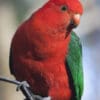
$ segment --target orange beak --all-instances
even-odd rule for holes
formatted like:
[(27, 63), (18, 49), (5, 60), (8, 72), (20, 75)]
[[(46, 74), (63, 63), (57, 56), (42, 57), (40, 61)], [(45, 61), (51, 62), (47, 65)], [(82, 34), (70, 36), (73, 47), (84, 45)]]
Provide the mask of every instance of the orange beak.
[(72, 23), (75, 27), (79, 25), (80, 21), (80, 19), (81, 15), (79, 14), (74, 14), (72, 18)]
[[(67, 32), (71, 32), (73, 28), (75, 28), (79, 25), (80, 21), (80, 19), (81, 15), (79, 14), (74, 14), (71, 19), (69, 24), (67, 28), (66, 27)], [(68, 34), (66, 32), (66, 38)]]

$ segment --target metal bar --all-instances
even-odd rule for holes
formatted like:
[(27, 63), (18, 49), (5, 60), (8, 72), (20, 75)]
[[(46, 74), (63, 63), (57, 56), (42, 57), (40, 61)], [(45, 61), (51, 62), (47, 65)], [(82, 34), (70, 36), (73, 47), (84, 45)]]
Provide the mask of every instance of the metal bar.
[[(0, 81), (6, 82), (17, 85), (17, 91), (19, 89), (21, 90), (25, 97), (26, 97), (26, 100), (34, 100), (34, 98), (31, 95), (28, 89), (29, 88), (29, 86), (27, 82), (26, 83), (25, 82), (20, 82), (15, 80), (11, 80), (12, 79), (6, 78), (6, 77), (0, 77)], [(25, 83), (25, 84), (24, 84)]]
[(0, 77), (0, 81), (6, 82), (17, 85), (17, 91), (20, 90), (21, 90), (21, 91), (24, 95), (26, 97), (25, 100), (51, 100), (51, 97), (42, 97), (38, 95), (33, 94), (30, 90), (29, 87), (29, 85), (26, 81), (20, 82), (16, 80), (12, 80), (8, 78), (4, 77)]
[(9, 79), (5, 77), (0, 77), (0, 81), (11, 83), (16, 85), (20, 85), (21, 82), (14, 80)]

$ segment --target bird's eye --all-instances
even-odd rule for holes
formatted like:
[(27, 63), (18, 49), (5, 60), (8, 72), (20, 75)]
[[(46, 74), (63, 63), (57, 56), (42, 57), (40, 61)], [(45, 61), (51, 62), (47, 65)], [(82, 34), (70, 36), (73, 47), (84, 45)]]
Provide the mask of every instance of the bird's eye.
[(65, 11), (69, 8), (65, 5), (63, 5), (62, 7), (61, 5), (61, 10), (64, 11)]

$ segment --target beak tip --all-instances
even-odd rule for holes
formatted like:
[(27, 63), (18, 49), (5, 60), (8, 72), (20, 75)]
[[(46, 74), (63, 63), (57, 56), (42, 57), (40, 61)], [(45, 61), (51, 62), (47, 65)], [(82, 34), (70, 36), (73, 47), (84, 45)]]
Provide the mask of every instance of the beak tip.
[(81, 15), (79, 14), (75, 14), (73, 17), (74, 22), (77, 26), (78, 24), (79, 26), (80, 20)]

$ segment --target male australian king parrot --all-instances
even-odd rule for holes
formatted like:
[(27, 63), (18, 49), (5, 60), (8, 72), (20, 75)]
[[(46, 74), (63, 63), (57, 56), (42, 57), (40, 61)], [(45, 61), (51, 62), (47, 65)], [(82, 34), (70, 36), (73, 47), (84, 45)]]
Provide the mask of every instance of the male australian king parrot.
[(80, 41), (78, 37), (72, 30), (73, 28), (77, 27), (80, 21), (80, 18), (83, 12), (83, 9), (81, 4), (79, 0), (47, 0), (49, 1), (45, 4), (34, 13), (33, 13), (31, 17), (24, 22), (18, 29), (15, 34), (12, 41), (10, 53), (10, 67), (11, 73), (15, 76), (17, 80), (22, 81), (26, 80), (29, 84), (31, 88), (31, 91), (36, 94), (44, 97), (46, 96), (50, 96), (52, 100), (81, 100), (81, 98), (83, 90), (83, 81), (82, 60), (82, 54), (81, 45)]

